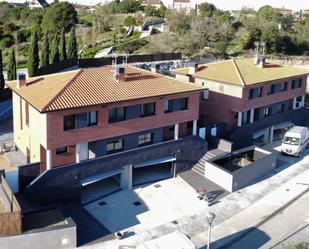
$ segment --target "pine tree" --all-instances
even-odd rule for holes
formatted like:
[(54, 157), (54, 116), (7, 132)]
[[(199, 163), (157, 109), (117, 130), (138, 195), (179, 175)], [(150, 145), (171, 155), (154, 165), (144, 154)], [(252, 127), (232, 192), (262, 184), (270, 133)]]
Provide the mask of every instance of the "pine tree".
[(60, 40), (60, 61), (63, 61), (67, 59), (66, 49), (66, 45), (65, 34), (64, 28), (63, 28), (61, 33)]
[(68, 44), (67, 56), (70, 60), (72, 58), (76, 58), (77, 56), (77, 44), (75, 32), (75, 28), (73, 27), (72, 27), (69, 35)]
[(50, 54), (49, 47), (49, 43), (48, 34), (46, 33), (44, 37), (43, 42), (41, 54), (40, 66), (43, 67), (47, 66), (48, 64), (49, 66), (49, 58)]
[(0, 49), (0, 90), (3, 89), (4, 89), (5, 84), (3, 72), (3, 65), (2, 56), (2, 52)]
[(10, 80), (16, 80), (17, 77), (16, 72), (17, 74), (16, 69), (16, 64), (15, 51), (16, 50), (12, 49), (9, 55), (7, 66), (7, 79)]
[(38, 69), (39, 65), (39, 58), (38, 43), (38, 39), (37, 32), (34, 30), (32, 34), (31, 42), (30, 47), (28, 58), (28, 71), (29, 77), (33, 77)]
[(60, 61), (59, 58), (59, 46), (58, 48), (59, 43), (57, 35), (55, 35), (52, 41), (51, 46), (50, 63), (55, 63)]

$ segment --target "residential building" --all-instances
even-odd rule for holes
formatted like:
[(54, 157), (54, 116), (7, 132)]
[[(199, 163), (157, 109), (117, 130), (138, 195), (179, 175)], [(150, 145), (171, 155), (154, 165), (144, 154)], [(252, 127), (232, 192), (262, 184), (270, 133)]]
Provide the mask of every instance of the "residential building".
[[(233, 59), (202, 65), (195, 64), (190, 67), (185, 68), (175, 69), (176, 79), (184, 80), (205, 87), (209, 89), (209, 94), (204, 95), (200, 107), (200, 121), (206, 125), (210, 124), (214, 126), (224, 124), (225, 132), (220, 131), (237, 146), (247, 145), (251, 143), (253, 139), (262, 140), (266, 142), (272, 141), (277, 132), (294, 124), (299, 124), (307, 118), (307, 113), (304, 107), (308, 71), (298, 68), (274, 64), (265, 60), (264, 56), (259, 55), (254, 59)], [(216, 136), (217, 132), (215, 128), (211, 135)]]
[(142, 4), (142, 5), (146, 7), (147, 6), (149, 5), (157, 9), (159, 9), (161, 7), (162, 3), (160, 0), (144, 0)]
[(288, 16), (293, 14), (293, 10), (284, 8), (284, 7), (280, 8), (275, 8), (275, 12), (276, 11), (281, 14), (285, 16)]
[[(41, 174), (27, 190), (30, 197), (38, 201), (50, 202), (80, 198), (82, 186), (115, 175), (120, 175), (120, 186), (132, 187), (132, 168), (168, 163), (169, 172), (177, 172), (171, 162), (177, 161), (175, 155), (185, 146), (191, 145), (189, 149), (180, 156), (192, 157), (198, 150), (195, 146), (202, 147), (206, 143), (197, 137), (197, 120), (199, 116), (199, 102), (202, 87), (192, 85), (158, 74), (158, 68), (154, 67), (152, 73), (129, 65), (122, 65), (78, 70), (26, 79), (23, 75), (19, 75), (19, 80), (6, 83), (13, 92), (14, 142), (27, 158), (29, 163), (39, 163)], [(181, 141), (189, 135), (188, 142)], [(179, 163), (176, 170), (181, 170), (181, 163)], [(50, 192), (50, 186), (55, 188)], [(183, 167), (189, 167), (188, 163)], [(69, 188), (65, 185), (70, 184)]]
[(173, 10), (180, 11), (186, 11), (184, 12), (188, 13), (192, 10), (191, 5), (191, 4), (190, 0), (173, 0)]
[(309, 17), (309, 9), (305, 9), (301, 11), (301, 15), (304, 17)]

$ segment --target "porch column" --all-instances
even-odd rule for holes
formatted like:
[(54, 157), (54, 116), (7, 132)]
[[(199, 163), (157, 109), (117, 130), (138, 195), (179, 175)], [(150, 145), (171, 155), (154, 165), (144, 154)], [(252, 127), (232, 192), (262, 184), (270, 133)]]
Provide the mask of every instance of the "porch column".
[(193, 120), (193, 128), (192, 135), (195, 135), (193, 136), (197, 135), (197, 120)]
[(80, 163), (81, 159), (80, 158), (81, 145), (80, 144), (76, 144), (75, 149), (75, 161), (76, 163)]
[(52, 169), (52, 151), (49, 149), (47, 149), (46, 152), (46, 170), (48, 170)]
[(238, 117), (237, 126), (240, 127), (242, 126), (242, 112), (238, 112)]
[(296, 97), (294, 97), (293, 100), (293, 107), (292, 108), (293, 110), (296, 109)]
[(301, 102), (301, 106), (304, 107), (305, 105), (305, 95), (302, 95)]
[(124, 165), (123, 170), (121, 174), (121, 183), (120, 181), (121, 188), (131, 190), (132, 188), (132, 168), (133, 168), (132, 164), (126, 166), (125, 167)]
[(175, 124), (174, 129), (174, 140), (178, 140), (179, 138), (179, 124), (177, 124), (179, 123)]
[(253, 123), (254, 119), (254, 109), (251, 109), (250, 112), (250, 123)]
[(273, 141), (274, 130), (274, 126), (271, 126), (269, 130), (270, 130), (269, 137), (269, 143), (271, 144)]

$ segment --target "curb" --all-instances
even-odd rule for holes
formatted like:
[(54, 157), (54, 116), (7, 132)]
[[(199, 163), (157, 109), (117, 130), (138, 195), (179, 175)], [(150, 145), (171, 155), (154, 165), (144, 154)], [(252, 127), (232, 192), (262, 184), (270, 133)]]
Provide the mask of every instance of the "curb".
[(254, 230), (262, 225), (281, 212), (289, 206), (298, 199), (300, 198), (308, 192), (309, 192), (309, 188), (306, 189), (299, 194), (290, 200), (285, 204), (267, 216), (262, 220), (253, 225), (246, 231), (235, 237), (231, 240), (227, 242), (220, 246), (216, 247), (216, 249), (226, 249), (228, 248), (238, 241), (246, 236)]

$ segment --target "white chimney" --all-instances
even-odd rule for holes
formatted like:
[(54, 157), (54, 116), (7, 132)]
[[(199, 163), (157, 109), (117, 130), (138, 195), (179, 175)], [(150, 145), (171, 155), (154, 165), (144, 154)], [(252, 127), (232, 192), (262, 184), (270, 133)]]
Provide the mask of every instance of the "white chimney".
[(125, 67), (123, 66), (117, 66), (116, 69), (115, 74), (116, 72), (116, 80), (118, 80), (120, 82), (125, 80)]
[(17, 89), (19, 89), (26, 86), (26, 75), (24, 73), (20, 73), (16, 76), (18, 77), (17, 82)]
[(151, 67), (151, 72), (156, 73), (160, 73), (160, 64), (152, 64)]
[(265, 66), (265, 56), (263, 55), (258, 54), (255, 58), (254, 64), (260, 67), (260, 68), (264, 68)]
[(198, 69), (198, 63), (191, 63), (189, 66), (189, 74), (191, 75), (195, 75), (193, 74), (197, 73)]

